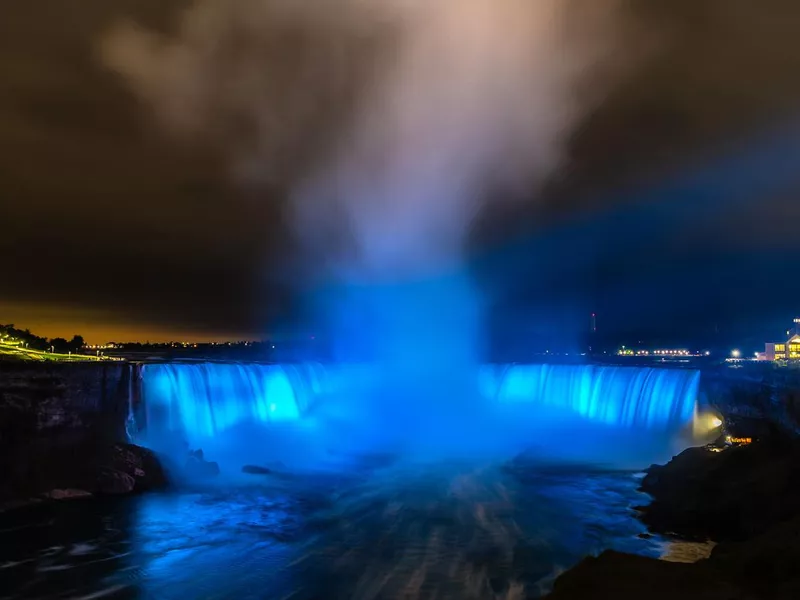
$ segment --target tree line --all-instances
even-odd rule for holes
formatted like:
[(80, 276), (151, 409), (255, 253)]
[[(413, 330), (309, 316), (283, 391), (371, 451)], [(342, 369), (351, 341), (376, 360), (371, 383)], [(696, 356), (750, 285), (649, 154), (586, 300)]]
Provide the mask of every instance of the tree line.
[(0, 336), (5, 335), (26, 345), (26, 347), (36, 350), (47, 351), (51, 351), (59, 353), (79, 352), (85, 345), (84, 338), (79, 335), (75, 335), (70, 341), (63, 338), (52, 338), (50, 339), (33, 334), (29, 329), (17, 329), (13, 323), (6, 325), (0, 325)]

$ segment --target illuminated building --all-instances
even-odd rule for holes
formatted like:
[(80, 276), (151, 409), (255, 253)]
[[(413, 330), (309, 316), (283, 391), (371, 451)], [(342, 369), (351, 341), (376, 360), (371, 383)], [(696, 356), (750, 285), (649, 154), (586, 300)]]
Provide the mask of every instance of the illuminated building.
[(667, 358), (692, 357), (697, 357), (702, 355), (696, 352), (690, 351), (686, 349), (658, 349), (654, 350), (646, 349), (634, 349), (623, 347), (616, 353), (620, 356), (625, 356), (646, 357), (650, 356)]
[(765, 346), (764, 359), (772, 361), (791, 360), (800, 360), (800, 318), (794, 318), (794, 329), (787, 331), (788, 339), (784, 342), (767, 343)]

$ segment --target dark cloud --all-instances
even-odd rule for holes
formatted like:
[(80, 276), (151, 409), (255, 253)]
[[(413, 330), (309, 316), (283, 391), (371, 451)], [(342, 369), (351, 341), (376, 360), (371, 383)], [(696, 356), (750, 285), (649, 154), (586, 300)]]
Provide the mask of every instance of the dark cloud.
[[(291, 292), (303, 282), (287, 232), (280, 187), (270, 190), (277, 202), (255, 202), (231, 182), (225, 163), (213, 147), (173, 141), (162, 134), (138, 99), (96, 59), (96, 43), (112, 25), (125, 17), (160, 32), (174, 27), (176, 15), (191, 3), (183, 0), (84, 0), (78, 4), (53, 0), (1, 1), (0, 47), (0, 300), (18, 307), (33, 303), (95, 311), (108, 324), (224, 334), (263, 331), (268, 323), (297, 313)], [(786, 181), (782, 189), (760, 192), (757, 185), (731, 209), (721, 197), (716, 208), (698, 220), (692, 202), (679, 203), (645, 259), (632, 260), (608, 241), (627, 234), (604, 219), (618, 203), (660, 206), (671, 201), (651, 191), (677, 174), (697, 171), (732, 149), (746, 150), (762, 132), (795, 122), (800, 104), (800, 53), (795, 51), (800, 5), (792, 0), (637, 0), (625, 4), (648, 38), (648, 54), (639, 70), (616, 85), (607, 101), (583, 122), (571, 145), (568, 166), (548, 190), (549, 203), (487, 218), (487, 237), (499, 245), (513, 232), (556, 236), (556, 226), (580, 229), (580, 215), (589, 215), (586, 238), (597, 243), (575, 246), (592, 259), (576, 260), (564, 276), (548, 275), (553, 287), (538, 296), (568, 298), (579, 308), (602, 302), (611, 307), (627, 294), (654, 297), (673, 284), (692, 285), (695, 296), (710, 299), (673, 312), (676, 319), (691, 312), (695, 321), (723, 312), (728, 319), (754, 319), (767, 309), (742, 292), (748, 279), (787, 292), (785, 255), (798, 249), (792, 230), (797, 215), (797, 182)], [(721, 297), (748, 297), (721, 308)], [(789, 310), (788, 301), (773, 302), (781, 310)], [(712, 284), (715, 268), (723, 283)], [(520, 277), (531, 271), (523, 264)]]

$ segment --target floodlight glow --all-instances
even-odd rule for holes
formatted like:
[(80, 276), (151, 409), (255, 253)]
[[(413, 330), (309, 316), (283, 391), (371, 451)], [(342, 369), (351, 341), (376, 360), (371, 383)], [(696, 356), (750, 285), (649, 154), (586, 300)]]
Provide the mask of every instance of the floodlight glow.
[(720, 428), (724, 423), (722, 416), (715, 412), (702, 411), (695, 414), (693, 422), (693, 428), (694, 438), (696, 443), (707, 443), (719, 437), (720, 433)]

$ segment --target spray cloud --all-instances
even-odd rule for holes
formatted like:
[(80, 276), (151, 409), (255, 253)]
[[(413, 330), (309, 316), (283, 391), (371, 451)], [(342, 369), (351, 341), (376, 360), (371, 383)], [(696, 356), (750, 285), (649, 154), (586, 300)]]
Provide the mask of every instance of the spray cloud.
[[(429, 385), (443, 373), (463, 372), (479, 355), (480, 310), (477, 292), (461, 270), (469, 230), (487, 198), (502, 197), (505, 186), (532, 186), (558, 167), (566, 140), (592, 99), (580, 87), (586, 74), (607, 56), (618, 25), (616, 0), (199, 0), (180, 19), (173, 35), (155, 34), (127, 22), (107, 34), (101, 46), (103, 62), (126, 77), (135, 92), (153, 106), (165, 125), (178, 134), (210, 138), (230, 151), (235, 175), (244, 182), (277, 184), (289, 189), (295, 232), (350, 290), (341, 309), (326, 308), (336, 322), (358, 319), (357, 328), (369, 331), (371, 353), (391, 365), (397, 381), (415, 380), (438, 396), (448, 384)], [(438, 281), (398, 285), (399, 281), (445, 272), (451, 275)], [(403, 389), (404, 395), (419, 395), (420, 389)], [(338, 250), (346, 237), (350, 252)]]

